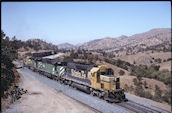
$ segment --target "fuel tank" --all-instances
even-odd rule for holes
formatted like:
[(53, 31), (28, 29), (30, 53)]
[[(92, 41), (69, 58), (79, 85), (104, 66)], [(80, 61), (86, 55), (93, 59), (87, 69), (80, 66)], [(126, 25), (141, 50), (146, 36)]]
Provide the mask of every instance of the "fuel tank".
[(85, 92), (89, 94), (90, 92), (90, 88), (86, 86), (81, 85), (77, 83), (72, 83), (72, 86), (75, 87), (80, 90)]

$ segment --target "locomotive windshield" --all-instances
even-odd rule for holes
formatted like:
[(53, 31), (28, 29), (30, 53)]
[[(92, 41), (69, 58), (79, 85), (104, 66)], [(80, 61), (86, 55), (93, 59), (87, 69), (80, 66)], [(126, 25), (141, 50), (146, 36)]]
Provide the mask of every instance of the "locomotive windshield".
[(100, 69), (101, 76), (102, 75), (113, 75), (114, 74), (112, 69), (110, 68), (106, 68), (108, 69)]

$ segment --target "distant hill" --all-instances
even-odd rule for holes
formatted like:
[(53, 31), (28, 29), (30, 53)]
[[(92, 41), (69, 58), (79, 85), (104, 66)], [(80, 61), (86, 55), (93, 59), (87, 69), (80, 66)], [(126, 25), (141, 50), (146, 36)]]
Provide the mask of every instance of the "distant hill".
[(57, 45), (59, 49), (70, 49), (74, 47), (74, 45), (67, 43), (63, 43), (58, 45)]
[(79, 47), (84, 49), (93, 50), (101, 49), (106, 50), (118, 48), (122, 47), (126, 47), (141, 46), (139, 45), (143, 46), (144, 45), (146, 47), (157, 45), (165, 42), (166, 43), (170, 43), (171, 41), (171, 29), (169, 28), (157, 28), (146, 32), (138, 34), (133, 35), (128, 37), (123, 35), (119, 37), (113, 38), (108, 37), (100, 39), (93, 40), (85, 43), (77, 47), (77, 48)]
[(58, 45), (54, 45), (50, 43), (48, 43), (39, 39), (31, 39), (24, 42), (24, 48), (28, 48), (28, 47), (35, 50), (48, 50), (65, 49), (67, 50), (72, 49), (76, 49), (81, 48), (79, 49), (94, 50), (100, 50), (113, 53), (114, 51), (117, 53), (122, 51), (125, 50), (125, 52), (119, 54), (120, 57), (120, 54), (126, 54), (126, 52), (131, 51), (134, 53), (139, 51), (143, 49), (152, 49), (158, 48), (162, 49), (165, 47), (169, 49), (171, 47), (169, 46), (171, 43), (171, 28), (157, 28), (146, 32), (137, 34), (131, 36), (127, 36), (123, 35), (115, 38), (109, 37), (107, 37), (100, 39), (93, 40), (85, 43), (74, 45), (73, 45), (69, 43), (63, 43)]
[(38, 39), (30, 39), (26, 41), (16, 40), (16, 44), (17, 43), (19, 47), (17, 48), (19, 48), (18, 51), (23, 52), (21, 51), (26, 51), (31, 50), (32, 51), (37, 50), (35, 51), (40, 50), (56, 50), (59, 48), (57, 46), (50, 43), (48, 43), (42, 40)]

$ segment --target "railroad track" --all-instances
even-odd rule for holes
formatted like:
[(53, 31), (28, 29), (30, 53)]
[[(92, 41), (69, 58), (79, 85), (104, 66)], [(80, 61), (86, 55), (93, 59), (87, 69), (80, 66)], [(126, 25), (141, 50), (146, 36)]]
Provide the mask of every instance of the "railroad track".
[[(132, 112), (139, 113), (162, 113), (162, 112), (157, 110), (143, 105), (130, 100), (127, 102), (123, 103), (119, 103), (115, 104), (118, 105)], [(169, 112), (165, 111), (168, 113), (171, 113)]]

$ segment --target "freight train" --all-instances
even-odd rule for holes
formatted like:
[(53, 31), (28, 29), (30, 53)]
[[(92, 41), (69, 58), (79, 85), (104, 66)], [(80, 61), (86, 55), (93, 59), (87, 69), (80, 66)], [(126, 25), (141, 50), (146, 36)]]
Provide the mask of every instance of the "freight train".
[(97, 96), (109, 102), (122, 102), (127, 101), (127, 100), (124, 93), (124, 89), (120, 88), (120, 79), (119, 77), (114, 75), (113, 70), (105, 65), (95, 66), (96, 65), (87, 64), (83, 64), (72, 62), (67, 62), (51, 59), (36, 57), (26, 57), (24, 60), (24, 64), (30, 69), (34, 71), (38, 72), (52, 79), (59, 81), (64, 84), (74, 87), (85, 92), (94, 96)]

